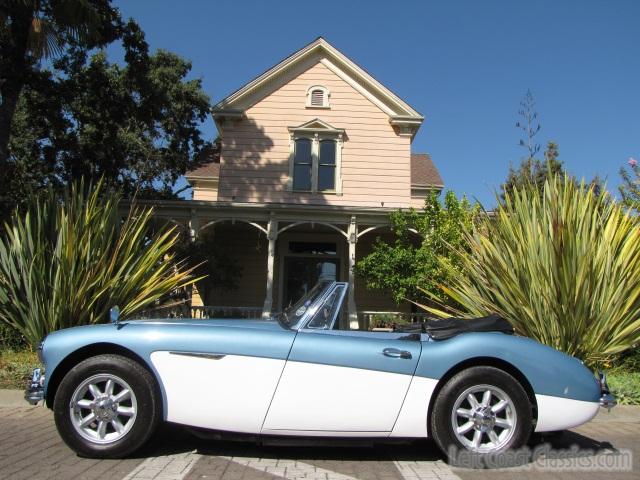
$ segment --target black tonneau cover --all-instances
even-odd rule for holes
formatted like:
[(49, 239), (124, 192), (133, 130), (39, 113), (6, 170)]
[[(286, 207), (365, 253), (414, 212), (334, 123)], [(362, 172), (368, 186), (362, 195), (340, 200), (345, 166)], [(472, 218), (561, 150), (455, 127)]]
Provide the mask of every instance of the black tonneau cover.
[(452, 317), (440, 320), (429, 320), (423, 323), (417, 323), (398, 325), (394, 330), (399, 332), (426, 333), (436, 340), (444, 340), (463, 333), (472, 332), (500, 332), (510, 334), (514, 334), (514, 327), (505, 319), (495, 314), (489, 316), (471, 319), (464, 319)]

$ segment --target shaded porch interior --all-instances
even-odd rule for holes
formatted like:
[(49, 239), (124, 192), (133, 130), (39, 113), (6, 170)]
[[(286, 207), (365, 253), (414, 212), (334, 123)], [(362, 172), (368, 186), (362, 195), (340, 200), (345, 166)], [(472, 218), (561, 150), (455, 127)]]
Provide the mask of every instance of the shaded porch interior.
[[(322, 274), (335, 275), (335, 281), (349, 281), (349, 241), (335, 227), (309, 222), (289, 222), (279, 224), (280, 232), (275, 242), (273, 269), (273, 301), (271, 311), (276, 313), (294, 302), (311, 288)], [(265, 232), (248, 223), (226, 221), (204, 226), (200, 233), (215, 244), (215, 248), (234, 261), (241, 271), (235, 288), (229, 289), (200, 287), (192, 306), (202, 305), (203, 313), (217, 311), (218, 315), (228, 312), (256, 318), (260, 317), (264, 307), (267, 294), (269, 241)], [(367, 290), (364, 280), (356, 275), (354, 279), (354, 298), (359, 322), (376, 312), (387, 312), (395, 314), (410, 314), (412, 309), (408, 302), (397, 306), (390, 297), (377, 290)], [(386, 226), (358, 237), (355, 258), (356, 262), (370, 253), (376, 236), (392, 241), (393, 235)]]

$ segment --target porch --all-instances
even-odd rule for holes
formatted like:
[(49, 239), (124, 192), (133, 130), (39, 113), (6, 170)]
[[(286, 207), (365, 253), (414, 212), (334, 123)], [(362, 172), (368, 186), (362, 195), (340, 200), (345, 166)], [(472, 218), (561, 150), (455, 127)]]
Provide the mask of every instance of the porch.
[[(262, 318), (262, 307), (209, 306), (200, 306), (178, 305), (145, 310), (141, 318), (196, 318), (205, 319), (210, 318), (258, 320)], [(384, 328), (393, 324), (424, 322), (433, 317), (425, 312), (381, 311), (357, 310), (358, 323), (361, 329), (370, 330), (376, 328)]]
[(395, 318), (399, 321), (420, 318), (420, 313), (411, 314), (412, 307), (408, 303), (398, 306), (389, 297), (368, 289), (362, 280), (355, 275), (354, 266), (358, 260), (369, 253), (377, 236), (392, 238), (388, 218), (391, 208), (343, 208), (328, 206), (269, 204), (245, 204), (199, 201), (178, 202), (166, 201), (154, 204), (155, 216), (180, 225), (193, 240), (206, 234), (206, 241), (216, 243), (214, 247), (239, 264), (241, 274), (234, 289), (208, 289), (201, 287), (193, 292), (191, 305), (175, 312), (157, 312), (158, 316), (187, 315), (196, 317), (265, 318), (293, 303), (313, 285), (323, 273), (331, 275), (338, 281), (348, 281), (352, 286), (347, 297), (350, 328), (367, 327), (379, 319)]

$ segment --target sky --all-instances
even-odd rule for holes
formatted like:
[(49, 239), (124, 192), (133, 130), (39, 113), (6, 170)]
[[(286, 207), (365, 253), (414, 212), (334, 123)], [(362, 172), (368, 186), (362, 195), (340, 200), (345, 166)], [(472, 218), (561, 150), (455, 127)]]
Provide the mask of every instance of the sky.
[[(152, 50), (167, 49), (187, 58), (193, 63), (192, 78), (202, 78), (203, 88), (215, 103), (320, 35), (426, 117), (412, 144), (413, 153), (430, 152), (447, 188), (476, 199), (488, 208), (495, 203), (494, 193), (505, 180), (510, 164), (517, 165), (527, 152), (517, 144), (523, 133), (517, 127), (519, 103), (529, 88), (535, 98), (541, 129), (536, 138), (543, 148), (550, 139), (559, 144), (560, 157), (569, 173), (589, 180), (597, 175), (606, 180), (609, 191), (616, 191), (620, 182), (619, 169), (632, 157), (640, 159), (640, 0), (500, 0), (382, 1), (378, 0), (268, 1), (127, 0), (115, 2), (125, 18), (132, 17), (142, 26)], [(213, 121), (202, 126), (206, 139), (215, 136)]]

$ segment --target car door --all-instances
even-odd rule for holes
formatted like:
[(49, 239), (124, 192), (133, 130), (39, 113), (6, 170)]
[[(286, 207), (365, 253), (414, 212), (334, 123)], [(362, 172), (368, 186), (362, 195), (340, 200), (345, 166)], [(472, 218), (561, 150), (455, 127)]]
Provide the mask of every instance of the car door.
[[(263, 433), (318, 433), (384, 435), (392, 430), (415, 371), (421, 352), (421, 343), (418, 336), (399, 333), (352, 331), (313, 328), (315, 320), (311, 320), (297, 334), (263, 426)], [(327, 309), (320, 307), (315, 316), (325, 314)]]
[(225, 326), (223, 322), (210, 321), (210, 326), (199, 326), (191, 325), (187, 328), (164, 327), (162, 334), (170, 348), (161, 348), (151, 353), (151, 361), (159, 377), (165, 401), (166, 420), (181, 424), (213, 429), (250, 433), (259, 433), (292, 344), (296, 332), (282, 329), (275, 323), (234, 320), (238, 327)]

